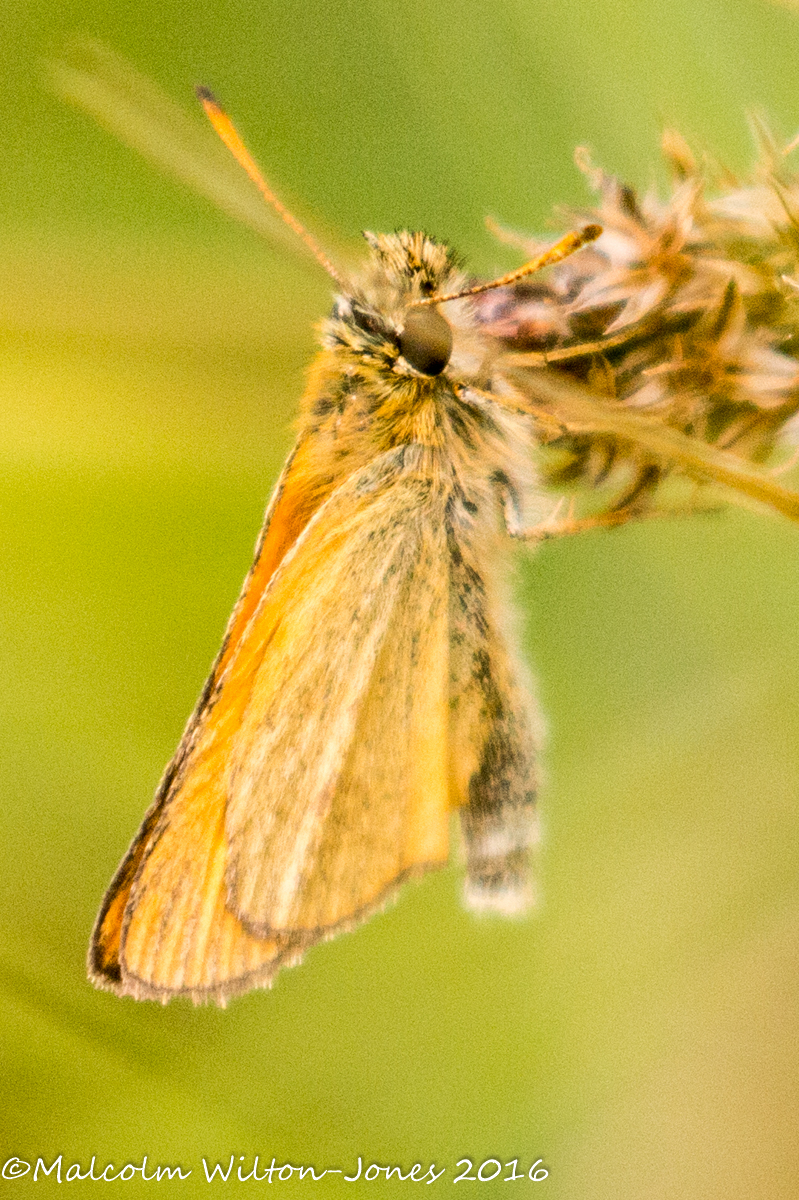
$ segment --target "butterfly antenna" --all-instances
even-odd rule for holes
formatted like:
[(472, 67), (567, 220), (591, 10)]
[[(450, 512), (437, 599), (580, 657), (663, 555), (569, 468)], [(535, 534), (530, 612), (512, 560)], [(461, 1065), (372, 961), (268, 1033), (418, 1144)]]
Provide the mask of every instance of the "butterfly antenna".
[(597, 239), (603, 231), (601, 225), (591, 224), (578, 231), (569, 233), (548, 249), (519, 268), (490, 282), (478, 285), (456, 292), (428, 297), (418, 302), (418, 306), (438, 304), (483, 293), (493, 289), (508, 286), (553, 264), (563, 260), (587, 244)]
[(323, 268), (344, 291), (348, 290), (345, 280), (310, 233), (273, 192), (244, 143), (230, 118), (211, 91), (203, 86), (197, 86), (196, 93), (206, 114), (219, 137), (256, 185), (265, 200), (277, 214), (302, 241)]

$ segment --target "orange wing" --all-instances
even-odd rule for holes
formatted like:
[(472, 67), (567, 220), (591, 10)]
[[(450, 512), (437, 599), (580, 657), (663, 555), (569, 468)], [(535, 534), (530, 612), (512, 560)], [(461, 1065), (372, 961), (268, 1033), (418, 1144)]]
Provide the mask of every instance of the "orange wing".
[[(138, 982), (121, 962), (120, 949), (126, 912), (134, 879), (152, 845), (152, 838), (167, 803), (179, 786), (178, 777), (195, 741), (198, 725), (214, 701), (222, 674), (241, 639), (248, 622), (279, 562), (305, 526), (315, 506), (324, 500), (324, 490), (308, 481), (307, 447), (301, 442), (290, 455), (270, 501), (253, 563), (228, 624), (222, 647), (177, 751), (162, 780), (154, 802), (106, 894), (92, 936), (89, 954), (89, 977), (99, 986), (138, 997), (165, 997), (183, 990), (193, 994), (213, 994), (195, 971), (180, 986), (174, 977), (164, 985)], [(267, 981), (281, 960), (281, 949), (246, 937), (236, 921), (223, 919), (220, 895), (217, 899), (217, 921), (211, 923), (221, 940), (215, 951), (218, 960), (215, 970), (223, 989), (225, 978), (238, 979), (242, 988)], [(219, 780), (211, 778), (194, 811), (193, 835), (198, 838), (196, 864), (208, 863), (222, 849), (224, 805), (220, 768)], [(204, 881), (193, 879), (195, 897), (206, 894)], [(208, 945), (203, 952), (205, 961), (210, 964), (211, 955)]]
[[(110, 889), (96, 927), (90, 954), (90, 973), (95, 982), (124, 994), (165, 999), (179, 993), (222, 1001), (233, 992), (269, 982), (279, 966), (298, 959), (304, 947), (335, 926), (352, 920), (374, 905), (404, 873), (447, 860), (446, 735), (446, 588), (433, 611), (421, 609), (412, 627), (424, 626), (424, 671), (419, 672), (421, 642), (414, 632), (403, 631), (399, 678), (390, 673), (397, 663), (386, 637), (398, 629), (398, 598), (419, 600), (419, 551), (446, 577), (443, 548), (432, 531), (443, 528), (439, 513), (434, 521), (428, 484), (397, 478), (396, 461), (358, 472), (325, 502), (297, 539), (308, 516), (308, 490), (290, 487), (302, 470), (302, 444), (288, 465), (269, 512), (257, 556), (209, 683), (152, 809)], [(353, 605), (364, 607), (364, 589), (382, 591), (366, 640), (350, 638), (348, 650), (357, 684), (349, 682), (342, 655), (338, 655), (346, 712), (327, 704), (328, 725), (318, 725), (311, 745), (301, 735), (309, 709), (285, 693), (285, 681), (299, 674), (308, 686), (307, 652), (315, 642), (320, 663), (347, 640), (344, 618)], [(308, 830), (314, 810), (326, 833), (308, 859), (318, 890), (300, 889), (306, 907), (292, 915), (293, 927), (262, 912), (259, 888), (272, 897), (296, 872), (301, 847), (296, 832), (295, 807)], [(306, 741), (304, 759), (319, 777), (332, 745), (339, 746), (338, 799), (323, 812), (309, 776), (277, 791), (257, 785), (253, 764), (272, 758), (279, 778), (297, 767), (296, 743)], [(389, 786), (363, 748), (378, 745), (396, 721), (405, 726), (405, 755)], [(283, 827), (283, 856), (269, 850), (270, 879), (252, 868), (262, 848), (245, 846), (249, 819)], [(294, 728), (271, 755), (259, 717), (276, 709)], [(365, 821), (371, 795), (392, 793), (396, 810)], [(371, 533), (384, 552), (372, 557), (372, 573), (356, 574)], [(363, 888), (341, 878), (347, 858), (364, 877)], [(367, 872), (361, 856), (371, 840), (377, 867)], [(386, 856), (384, 831), (390, 823), (397, 844)], [(345, 828), (342, 796), (348, 796), (354, 828)], [(403, 711), (397, 687), (418, 699)], [(397, 572), (404, 575), (396, 596), (390, 584)], [(323, 692), (332, 685), (329, 670), (322, 685)]]
[[(233, 739), (227, 774), (228, 901), (248, 929), (262, 936), (317, 938), (375, 908), (403, 876), (446, 861), (448, 848), (448, 568), (443, 499), (428, 480), (395, 469), (377, 486), (361, 473), (338, 491), (312, 521), (279, 570), (252, 625), (260, 630), (250, 643), (260, 660), (249, 687), (249, 703)], [(385, 455), (384, 463), (401, 459), (401, 453)]]

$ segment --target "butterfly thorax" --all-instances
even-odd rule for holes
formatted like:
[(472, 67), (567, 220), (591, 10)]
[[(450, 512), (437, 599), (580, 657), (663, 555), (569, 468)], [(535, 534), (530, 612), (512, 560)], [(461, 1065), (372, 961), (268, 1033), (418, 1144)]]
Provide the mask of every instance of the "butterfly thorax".
[[(352, 434), (368, 424), (372, 450), (383, 450), (411, 442), (438, 448), (444, 445), (443, 415), (451, 385), (449, 367), (455, 328), (450, 321), (459, 314), (441, 315), (435, 307), (423, 305), (430, 297), (461, 286), (464, 281), (452, 249), (423, 234), (404, 232), (391, 235), (366, 235), (371, 253), (350, 294), (337, 296), (331, 315), (322, 327), (322, 341), (327, 350), (331, 374), (326, 392), (338, 419), (336, 425), (339, 437)], [(413, 336), (420, 324), (434, 329), (433, 343)], [(443, 345), (436, 345), (435, 330), (444, 337)]]
[[(457, 478), (466, 484), (489, 466), (493, 472), (516, 474), (506, 461), (513, 442), (524, 441), (499, 407), (490, 403), (491, 380), (486, 368), (492, 354), (474, 323), (470, 300), (452, 300), (440, 309), (422, 303), (434, 296), (460, 290), (466, 281), (452, 249), (421, 233), (402, 232), (388, 235), (365, 235), (372, 253), (349, 293), (335, 297), (332, 313), (321, 325), (322, 351), (312, 367), (301, 420), (301, 438), (325, 488), (372, 462), (378, 455), (404, 445), (425, 447), (424, 461), (441, 481)], [(443, 325), (450, 342), (437, 361), (436, 321)], [(407, 336), (415, 320), (421, 329), (421, 340)], [(433, 338), (425, 340), (432, 326)]]

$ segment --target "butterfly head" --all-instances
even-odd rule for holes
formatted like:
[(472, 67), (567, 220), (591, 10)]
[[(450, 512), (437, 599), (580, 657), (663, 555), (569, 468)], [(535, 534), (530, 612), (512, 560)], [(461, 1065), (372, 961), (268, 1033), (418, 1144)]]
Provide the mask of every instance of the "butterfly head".
[(331, 316), (324, 329), (326, 343), (347, 349), (396, 375), (435, 378), (448, 366), (453, 346), (452, 323), (435, 306), (425, 303), (430, 297), (461, 286), (463, 279), (456, 256), (450, 247), (422, 233), (403, 231), (393, 234), (364, 234), (371, 251), (368, 261), (351, 294), (337, 296)]

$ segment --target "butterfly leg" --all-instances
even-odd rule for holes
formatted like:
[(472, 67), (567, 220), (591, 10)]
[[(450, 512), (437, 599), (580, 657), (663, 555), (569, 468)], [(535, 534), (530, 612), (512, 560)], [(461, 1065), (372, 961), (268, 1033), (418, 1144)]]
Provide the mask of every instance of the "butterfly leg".
[(582, 517), (574, 517), (574, 499), (569, 499), (566, 517), (560, 517), (567, 499), (563, 496), (555, 504), (549, 516), (534, 526), (527, 527), (523, 524), (517, 500), (511, 489), (502, 482), (498, 482), (497, 487), (506, 530), (513, 539), (534, 542), (539, 542), (600, 529), (610, 529), (635, 521), (660, 517), (691, 515), (700, 512), (717, 512), (716, 506), (701, 506), (695, 503), (684, 508), (652, 507), (642, 507), (641, 494), (646, 489), (638, 484), (618, 500), (609, 509)]
[(621, 510), (613, 510), (580, 518), (569, 517), (560, 520), (556, 519), (563, 502), (559, 502), (550, 517), (532, 528), (508, 528), (509, 535), (515, 539), (534, 542), (549, 540), (599, 529), (610, 529), (646, 516), (660, 515), (655, 513), (643, 513), (639, 511)]

